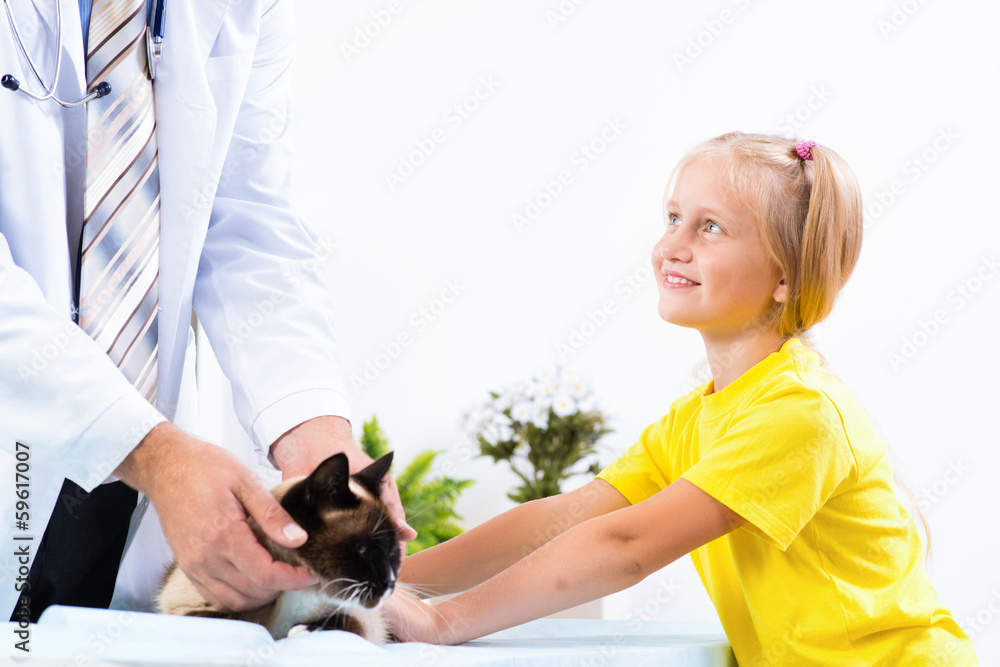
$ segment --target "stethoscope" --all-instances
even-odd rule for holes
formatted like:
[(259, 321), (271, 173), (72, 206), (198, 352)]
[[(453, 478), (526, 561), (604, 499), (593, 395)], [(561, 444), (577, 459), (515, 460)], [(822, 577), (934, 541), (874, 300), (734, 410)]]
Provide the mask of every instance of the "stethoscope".
[[(47, 87), (26, 48), (20, 34), (8, 0), (2, 0), (18, 47), (38, 83), (45, 92), (36, 94), (22, 87), (20, 82), (11, 74), (5, 74), (0, 81), (0, 85), (12, 91), (19, 91), (34, 100), (43, 101), (50, 99), (61, 106), (68, 108), (80, 106), (94, 99), (108, 95), (111, 91), (111, 85), (105, 81), (98, 83), (92, 92), (76, 102), (68, 102), (61, 100), (53, 94), (59, 79), (62, 56), (62, 24), (59, 0), (56, 0), (56, 29), (57, 57), (51, 85)], [(150, 0), (147, 16), (146, 41), (148, 60), (148, 70), (151, 79), (155, 78), (156, 65), (161, 58), (164, 33), (166, 0)]]

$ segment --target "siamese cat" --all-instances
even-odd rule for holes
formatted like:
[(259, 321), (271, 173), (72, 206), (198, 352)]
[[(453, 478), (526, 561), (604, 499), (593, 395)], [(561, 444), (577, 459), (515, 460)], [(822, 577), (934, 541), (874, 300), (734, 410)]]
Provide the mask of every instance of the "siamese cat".
[(286, 481), (274, 488), (271, 493), (308, 535), (307, 541), (295, 550), (282, 547), (268, 538), (250, 517), (248, 522), (259, 540), (276, 560), (304, 567), (319, 579), (319, 583), (300, 591), (283, 591), (274, 602), (256, 611), (231, 613), (220, 612), (204, 599), (187, 577), (174, 563), (169, 566), (157, 598), (158, 612), (180, 615), (225, 618), (256, 622), (266, 627), (275, 639), (317, 630), (334, 629), (351, 631), (377, 644), (389, 642), (390, 634), (378, 607), (393, 591), (401, 562), (401, 556), (397, 531), (379, 497), (380, 486), (392, 460), (391, 452), (356, 474), (350, 476), (346, 454), (337, 454), (322, 462), (311, 475)]

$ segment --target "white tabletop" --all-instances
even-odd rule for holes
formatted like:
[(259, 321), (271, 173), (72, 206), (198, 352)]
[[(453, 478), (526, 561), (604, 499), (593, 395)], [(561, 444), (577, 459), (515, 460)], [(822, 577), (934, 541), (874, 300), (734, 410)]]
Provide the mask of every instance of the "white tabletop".
[(521, 667), (678, 665), (688, 667), (736, 667), (736, 662), (725, 635), (715, 627), (696, 624), (598, 620), (539, 620), (452, 648), (413, 643), (376, 646), (353, 634), (337, 631), (318, 632), (275, 642), (262, 626), (236, 621), (66, 607), (51, 607), (45, 611), (39, 623), (30, 626), (30, 655), (15, 648), (17, 624), (9, 622), (0, 656), (31, 659), (31, 665), (239, 665), (243, 667), (268, 667), (317, 664), (458, 667), (512, 666)]

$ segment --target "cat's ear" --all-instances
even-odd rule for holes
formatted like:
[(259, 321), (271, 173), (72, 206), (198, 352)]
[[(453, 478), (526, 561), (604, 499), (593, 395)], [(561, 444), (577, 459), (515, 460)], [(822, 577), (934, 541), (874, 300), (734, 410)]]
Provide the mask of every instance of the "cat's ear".
[(354, 475), (354, 479), (357, 481), (376, 497), (380, 496), (380, 486), (391, 465), (393, 457), (393, 452), (389, 452), (359, 472)]
[(309, 477), (307, 481), (307, 498), (311, 504), (320, 505), (329, 502), (336, 506), (350, 506), (356, 504), (358, 500), (349, 487), (349, 467), (347, 456), (343, 453), (339, 453), (330, 457), (321, 463)]

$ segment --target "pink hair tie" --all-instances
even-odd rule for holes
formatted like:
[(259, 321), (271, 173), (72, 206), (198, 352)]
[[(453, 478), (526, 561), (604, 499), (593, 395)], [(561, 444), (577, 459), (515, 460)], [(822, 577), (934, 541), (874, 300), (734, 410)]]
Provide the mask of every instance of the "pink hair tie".
[(813, 160), (810, 150), (813, 147), (819, 145), (814, 141), (810, 141), (798, 140), (795, 145), (796, 151), (802, 160)]

